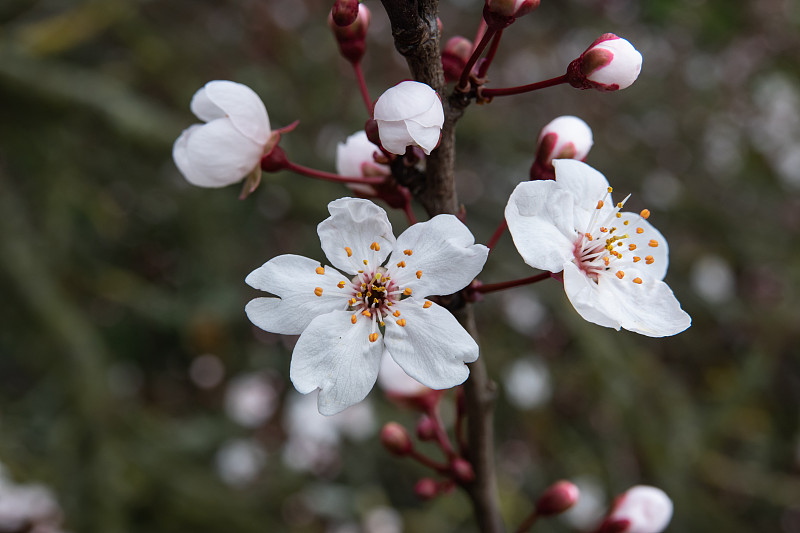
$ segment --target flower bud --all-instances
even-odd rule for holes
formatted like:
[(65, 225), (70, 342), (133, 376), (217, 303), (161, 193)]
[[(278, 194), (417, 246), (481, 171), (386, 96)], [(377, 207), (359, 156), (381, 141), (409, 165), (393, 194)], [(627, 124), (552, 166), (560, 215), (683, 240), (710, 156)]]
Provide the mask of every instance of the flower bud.
[(536, 9), (540, 5), (540, 0), (485, 0), (485, 9), (493, 14), (503, 17), (517, 18), (526, 14)]
[(415, 484), (414, 491), (419, 498), (425, 500), (430, 500), (437, 496), (439, 492), (439, 487), (435, 480), (431, 478), (422, 478)]
[(336, 25), (342, 27), (346, 27), (352, 24), (356, 21), (359, 11), (359, 0), (336, 0), (331, 11), (331, 18)]
[(579, 490), (576, 485), (568, 481), (562, 480), (550, 486), (542, 495), (537, 502), (536, 509), (538, 515), (543, 516), (549, 516), (559, 514), (565, 512), (577, 503), (579, 496)]
[[(375, 154), (381, 154), (379, 148), (367, 139), (366, 131), (359, 131), (348, 137), (344, 143), (338, 143), (336, 151), (336, 170), (339, 175), (352, 177), (357, 176), (375, 177), (380, 176), (386, 176), (391, 173), (388, 166), (375, 162)], [(372, 185), (352, 183), (345, 184), (352, 190), (362, 195), (371, 196), (377, 195), (377, 191)]]
[(601, 533), (660, 533), (667, 527), (671, 519), (673, 511), (673, 504), (669, 497), (661, 489), (650, 486), (639, 485), (633, 487), (620, 496), (615, 502), (608, 517), (604, 521), (600, 529)]
[(380, 435), (381, 442), (387, 450), (396, 455), (401, 456), (407, 455), (412, 449), (413, 445), (405, 428), (396, 422), (388, 422), (382, 429)]
[(567, 78), (571, 86), (582, 89), (596, 89), (602, 91), (613, 91), (629, 87), (637, 78), (641, 70), (642, 62), (642, 55), (626, 40), (611, 33), (607, 33), (598, 38), (581, 56), (570, 63), (567, 72)]
[(554, 179), (555, 175), (552, 160), (557, 159), (575, 159), (584, 161), (593, 144), (592, 131), (584, 121), (574, 116), (560, 116), (549, 123), (541, 130), (537, 144), (536, 157), (531, 169), (531, 179), (535, 180), (548, 179)]
[(474, 471), (472, 465), (466, 460), (460, 457), (456, 457), (452, 462), (451, 469), (456, 480), (462, 483), (469, 483), (473, 481), (475, 477)]
[(370, 12), (366, 6), (362, 4), (358, 4), (358, 10), (357, 15), (353, 22), (346, 26), (341, 26), (335, 21), (333, 10), (332, 10), (327, 23), (333, 32), (339, 47), (341, 55), (352, 63), (358, 63), (364, 55), (366, 46), (365, 39), (370, 20)]
[(422, 415), (419, 420), (416, 428), (416, 432), (419, 439), (423, 441), (428, 441), (432, 440), (436, 438), (436, 426), (434, 421), (427, 415)]
[(385, 91), (378, 99), (374, 109), (374, 118), (377, 123), (381, 144), (389, 152), (400, 155), (405, 153), (407, 146), (420, 146), (427, 156), (438, 145), (444, 120), (444, 113), (440, 97), (429, 85), (415, 81), (405, 81)]
[(442, 61), (446, 83), (458, 80), (472, 53), (473, 47), (473, 43), (464, 37), (460, 36), (454, 36), (448, 40), (442, 52)]

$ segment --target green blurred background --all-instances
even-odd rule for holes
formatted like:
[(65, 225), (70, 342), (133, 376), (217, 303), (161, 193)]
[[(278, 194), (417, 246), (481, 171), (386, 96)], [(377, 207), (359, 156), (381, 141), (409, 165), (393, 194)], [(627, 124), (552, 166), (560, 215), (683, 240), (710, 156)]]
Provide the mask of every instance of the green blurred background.
[[(363, 126), (366, 117), (348, 64), (339, 58), (326, 23), (329, 0), (4, 0), (0, 8), (0, 332), (0, 460), (15, 483), (48, 485), (64, 511), (63, 529), (75, 532), (311, 532), (474, 531), (466, 498), (457, 492), (426, 504), (415, 500), (411, 487), (426, 471), (390, 456), (378, 445), (377, 428), (392, 419), (413, 427), (415, 416), (388, 403), (377, 388), (358, 432), (327, 429), (328, 455), (310, 468), (292, 461), (284, 444), (292, 440), (288, 366), (293, 341), (253, 329), (242, 309), (255, 292), (243, 283), (246, 274), (276, 254), (298, 253), (324, 261), (315, 232), (329, 201), (348, 194), (346, 188), (285, 173), (266, 176), (260, 190), (243, 202), (236, 187), (203, 190), (186, 184), (171, 161), (171, 144), (195, 119), (187, 108), (192, 94), (210, 79), (229, 79), (248, 84), (264, 99), (274, 128), (302, 121), (281, 143), (293, 161), (332, 172), (336, 144)], [(513, 527), (544, 487), (561, 478), (579, 480), (586, 496), (582, 515), (541, 525), (540, 531), (566, 531), (586, 526), (616, 494), (639, 482), (661, 486), (676, 502), (671, 531), (800, 532), (800, 293), (800, 4), (789, 0), (734, 2), (719, 0), (547, 0), (507, 30), (490, 76), (494, 88), (554, 77), (596, 37), (609, 30), (630, 40), (645, 55), (643, 73), (630, 89), (610, 94), (559, 87), (470, 107), (458, 128), (458, 184), (468, 223), (480, 243), (489, 240), (514, 184), (526, 179), (539, 129), (557, 115), (578, 114), (593, 128), (596, 143), (588, 159), (637, 210), (647, 207), (672, 248), (668, 282), (693, 319), (693, 327), (674, 338), (655, 340), (584, 323), (554, 282), (486, 296), (477, 309), (483, 357), (501, 390), (496, 416), (498, 465), (503, 513)], [(378, 1), (369, 0), (373, 15), (364, 67), (372, 97), (409, 76)], [(479, 0), (441, 1), (444, 36), (474, 36), (483, 3)], [(487, 283), (531, 275), (505, 235), (480, 278)], [(257, 414), (237, 417), (235, 385), (249, 376), (261, 384), (249, 397)], [(1, 532), (29, 531), (0, 521)], [(405, 227), (403, 218), (392, 213), (397, 234)], [(327, 427), (310, 413), (307, 427)]]

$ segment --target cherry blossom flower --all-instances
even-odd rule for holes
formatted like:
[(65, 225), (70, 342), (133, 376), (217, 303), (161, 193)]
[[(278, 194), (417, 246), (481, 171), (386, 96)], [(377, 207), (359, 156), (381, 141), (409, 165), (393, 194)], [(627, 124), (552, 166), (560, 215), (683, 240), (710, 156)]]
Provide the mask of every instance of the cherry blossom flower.
[(264, 104), (255, 92), (245, 85), (229, 81), (210, 81), (193, 96), (190, 107), (193, 113), (206, 123), (193, 125), (183, 131), (173, 146), (173, 158), (180, 171), (189, 182), (196, 186), (218, 188), (238, 182), (253, 172), (260, 172), (260, 163), (262, 155), (275, 138), (270, 128), (270, 123)]
[(576, 88), (587, 89), (595, 89), (603, 91), (614, 91), (626, 88), (633, 84), (638, 77), (641, 70), (643, 59), (641, 53), (636, 50), (630, 42), (612, 33), (606, 33), (595, 41), (576, 59), (569, 65), (567, 75), (569, 83)]
[(626, 330), (654, 337), (674, 335), (689, 327), (692, 319), (683, 311), (671, 290), (663, 281), (668, 265), (668, 248), (665, 238), (646, 220), (650, 211), (644, 210), (639, 214), (620, 211), (626, 201), (614, 204), (611, 198), (611, 188), (603, 175), (584, 163), (573, 160), (555, 160), (556, 180), (527, 182), (519, 184), (510, 197), (505, 213), (511, 235), (518, 250), (528, 265), (554, 273), (562, 272), (566, 294), (578, 313), (586, 320), (602, 326)]
[(319, 224), (318, 231), (323, 251), (333, 266), (323, 266), (311, 259), (294, 255), (284, 255), (273, 258), (248, 276), (246, 282), (252, 286), (278, 296), (257, 298), (248, 303), (245, 311), (256, 326), (274, 333), (300, 335), (292, 356), (290, 377), (296, 389), (304, 395), (320, 388), (318, 407), (321, 413), (328, 415), (336, 413), (362, 400), (375, 384), (384, 351), (389, 353), (410, 377), (433, 389), (451, 388), (463, 382), (470, 372), (466, 364), (478, 358), (478, 345), (450, 313), (424, 297), (451, 294), (468, 285), (484, 266), (488, 253), (487, 247), (475, 244), (471, 232), (453, 215), (439, 215), (428, 221), (413, 225), (396, 239), (384, 210), (365, 199), (343, 198), (329, 203), (330, 217)]
[(619, 497), (615, 502), (610, 513), (599, 531), (612, 531), (616, 533), (660, 533), (669, 525), (673, 512), (673, 503), (664, 491), (656, 487), (639, 485), (631, 488)]
[(401, 155), (405, 153), (407, 146), (420, 146), (427, 156), (438, 145), (444, 120), (444, 113), (440, 97), (429, 85), (415, 81), (404, 81), (384, 92), (377, 100), (374, 110), (374, 118), (377, 123), (381, 144), (389, 152)]

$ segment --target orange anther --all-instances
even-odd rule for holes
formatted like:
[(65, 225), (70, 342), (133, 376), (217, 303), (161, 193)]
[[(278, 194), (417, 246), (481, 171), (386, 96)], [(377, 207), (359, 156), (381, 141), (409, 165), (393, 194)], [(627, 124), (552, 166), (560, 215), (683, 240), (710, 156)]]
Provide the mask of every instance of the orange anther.
[(637, 228), (636, 231), (637, 234), (642, 234), (644, 231), (644, 229), (640, 227), (641, 228)]
[(397, 310), (393, 313), (393, 316), (398, 317), (399, 317), (401, 313), (399, 312), (401, 311)]
[(321, 266), (320, 266), (315, 269), (316, 273), (320, 275), (323, 275), (325, 272), (324, 268)]
[(650, 211), (647, 209), (645, 209), (641, 211), (640, 214), (644, 219), (647, 219), (650, 215)]
[(608, 266), (610, 261), (610, 258), (607, 256), (602, 258), (606, 266)]
[(323, 293), (323, 289), (320, 287), (316, 287), (314, 290), (314, 294), (319, 297), (321, 297)]
[(406, 323), (405, 319), (400, 319), (396, 322), (399, 326), (403, 327), (407, 324)]
[(633, 258), (633, 262), (635, 263), (640, 261), (641, 259), (641, 257), (635, 256)]
[(604, 233), (608, 231), (608, 229), (604, 227), (602, 227), (601, 226), (600, 231)]
[(613, 192), (613, 188), (609, 186), (607, 189), (608, 193), (612, 193)]
[(408, 287), (404, 289), (403, 294), (407, 296), (410, 296), (412, 293), (412, 289)]
[(376, 331), (376, 333), (371, 333), (369, 336), (369, 341), (372, 342), (376, 342), (379, 337), (379, 335)]
[(407, 249), (402, 252), (406, 255), (411, 256), (413, 253), (414, 252), (410, 249)]
[(624, 225), (628, 225), (630, 221), (629, 220), (625, 220), (623, 223)]
[(341, 289), (345, 287), (346, 283), (345, 281), (340, 281), (337, 285), (337, 287)]
[(425, 308), (426, 309), (431, 307), (433, 302), (427, 301), (423, 304), (423, 308)]
[(654, 260), (653, 256), (649, 255), (647, 256), (646, 256), (645, 260), (648, 265), (653, 263), (654, 261)]
[(636, 244), (629, 244), (628, 248), (629, 248), (630, 252), (631, 251), (635, 250), (637, 248)]
[(615, 214), (616, 218), (621, 218), (622, 214), (621, 216), (621, 212), (620, 214), (619, 212)]
[(369, 260), (365, 259), (364, 258), (363, 263), (365, 266), (368, 265), (368, 261)]
[(638, 278), (634, 278), (632, 281), (637, 284), (642, 284), (643, 282), (641, 278), (637, 277)]
[(352, 251), (350, 247), (346, 247), (344, 248), (346, 252), (348, 257), (351, 257), (352, 255)]
[(416, 273), (416, 277), (419, 279), (420, 279), (422, 275), (422, 271), (420, 270), (419, 269)]
[(650, 240), (649, 242), (649, 246), (652, 247), (658, 247), (658, 241), (656, 240)]
[(406, 265), (404, 261), (401, 261), (397, 263), (397, 267), (403, 268), (407, 266)]
[(589, 241), (592, 241), (593, 239), (592, 235), (591, 234), (587, 232), (586, 234), (585, 232), (585, 237), (588, 238)]
[(601, 200), (599, 200), (596, 209), (600, 209), (604, 206), (604, 202)]
[(624, 204), (621, 202), (620, 202), (616, 204), (616, 207), (621, 209), (622, 208)]
[(369, 310), (368, 309), (364, 309), (361, 314), (364, 316), (369, 317), (371, 317), (371, 314)]
[(616, 277), (620, 278), (618, 279), (623, 279), (625, 275), (624, 271), (620, 270), (616, 272)]
[(357, 322), (357, 315), (355, 314), (354, 313), (351, 317), (351, 322), (352, 324), (356, 324)]

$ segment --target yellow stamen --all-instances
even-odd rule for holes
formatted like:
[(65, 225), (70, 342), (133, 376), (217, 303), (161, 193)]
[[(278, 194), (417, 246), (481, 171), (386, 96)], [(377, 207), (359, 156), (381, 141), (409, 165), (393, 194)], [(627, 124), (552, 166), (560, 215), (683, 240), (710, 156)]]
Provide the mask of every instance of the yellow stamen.
[(351, 322), (352, 324), (356, 324), (357, 322), (357, 315), (355, 314), (354, 313), (351, 317)]
[(416, 273), (416, 277), (419, 279), (420, 279), (422, 275), (422, 271), (420, 270), (419, 269)]
[(401, 313), (399, 312), (401, 311), (397, 310), (393, 313), (393, 316), (398, 317), (399, 317)]
[(375, 251), (380, 251), (380, 246), (377, 242), (373, 242), (372, 244), (371, 242), (370, 249), (371, 249)]
[(607, 189), (608, 193), (612, 193), (613, 192), (613, 188), (609, 186)]
[(337, 287), (341, 289), (345, 287), (346, 283), (345, 281), (340, 281), (337, 285)]
[(325, 271), (323, 267), (321, 266), (320, 266), (315, 269), (316, 273), (320, 275), (324, 275)]
[(610, 258), (607, 256), (602, 258), (606, 266), (608, 266), (610, 261)]
[(410, 296), (412, 293), (412, 289), (407, 287), (407, 288), (404, 289), (403, 294), (407, 296)]
[(414, 252), (410, 249), (405, 249), (403, 253), (408, 256), (411, 256), (413, 253)]
[(348, 257), (350, 257), (352, 256), (352, 252), (351, 248), (347, 247), (344, 248), (346, 252)]
[(600, 231), (604, 233), (609, 231), (608, 230), (608, 229), (604, 227), (602, 227), (601, 226)]
[(364, 259), (363, 262), (363, 263), (365, 266), (368, 265), (368, 260)]
[(323, 289), (320, 287), (316, 287), (314, 290), (315, 295), (319, 297), (321, 297), (323, 293)]
[(379, 337), (379, 335), (376, 331), (376, 333), (371, 333), (369, 336), (369, 341), (372, 342), (376, 342)]
[(623, 207), (623, 203), (621, 202), (620, 202), (616, 204), (616, 207), (621, 209)]
[(351, 305), (355, 305), (356, 301), (356, 299), (355, 298), (351, 298), (349, 301), (350, 306)]
[(423, 304), (423, 308), (426, 309), (430, 308), (432, 306), (432, 302), (428, 301), (427, 301)]
[(404, 261), (401, 261), (397, 263), (397, 267), (404, 268), (406, 265)]
[(621, 212), (620, 214), (619, 212), (615, 214), (616, 218), (621, 218), (622, 214), (621, 216)]
[(644, 232), (643, 228), (637, 228), (636, 231), (637, 234), (642, 234)]
[(647, 265), (654, 263), (654, 259), (653, 256), (649, 255), (647, 256), (646, 256), (645, 260)]
[(638, 278), (634, 278), (632, 281), (637, 284), (642, 284), (642, 282), (643, 282), (641, 278), (637, 277)]
[(371, 317), (371, 314), (369, 310), (368, 309), (364, 309), (361, 314), (364, 316), (369, 317), (367, 318)]
[(630, 221), (628, 220), (627, 220), (623, 222), (624, 225), (628, 225)]
[(641, 257), (635, 256), (633, 258), (633, 262), (635, 263), (640, 261), (641, 259)]
[(381, 328), (382, 327), (386, 326), (385, 325), (385, 324), (382, 320), (380, 323)]
[(636, 244), (629, 244), (628, 248), (629, 248), (630, 252), (631, 251), (635, 250), (637, 248)]
[(618, 279), (623, 279), (625, 275), (624, 271), (620, 270), (616, 272), (616, 277), (618, 277)]
[(650, 211), (647, 209), (645, 209), (640, 212), (640, 216), (645, 219), (649, 218), (650, 214)]
[(396, 322), (399, 326), (403, 327), (407, 324), (406, 323), (405, 319), (400, 319)]
[(652, 247), (658, 247), (658, 241), (656, 240), (650, 240), (649, 242), (649, 246)]
[(599, 200), (596, 209), (600, 209), (604, 206), (604, 202), (601, 200)]
[(589, 241), (592, 241), (593, 239), (592, 235), (590, 233), (586, 233), (584, 234), (586, 238), (588, 238)]

